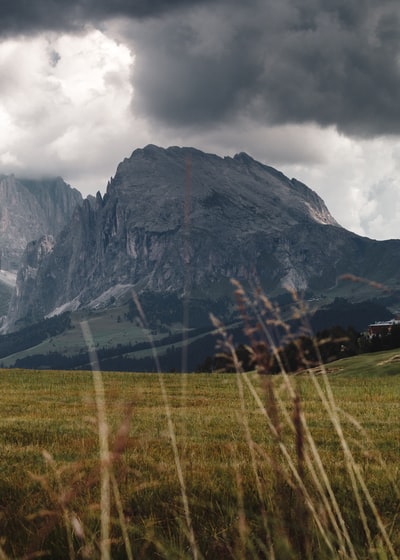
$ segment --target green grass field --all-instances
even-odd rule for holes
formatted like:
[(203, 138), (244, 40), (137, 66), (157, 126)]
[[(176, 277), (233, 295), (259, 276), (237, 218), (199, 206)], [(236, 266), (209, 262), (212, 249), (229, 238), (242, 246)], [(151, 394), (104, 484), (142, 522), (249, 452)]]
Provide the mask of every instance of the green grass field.
[[(393, 353), (366, 355), (336, 362), (328, 367), (329, 386), (324, 375), (260, 378), (255, 374), (103, 374), (111, 460), (107, 468), (99, 462), (98, 411), (91, 372), (0, 370), (0, 558), (107, 558), (101, 539), (105, 503), (101, 480), (106, 471), (110, 477), (110, 558), (300, 559), (307, 558), (397, 558), (400, 554), (400, 364)], [(333, 410), (329, 395), (330, 387), (336, 404)]]

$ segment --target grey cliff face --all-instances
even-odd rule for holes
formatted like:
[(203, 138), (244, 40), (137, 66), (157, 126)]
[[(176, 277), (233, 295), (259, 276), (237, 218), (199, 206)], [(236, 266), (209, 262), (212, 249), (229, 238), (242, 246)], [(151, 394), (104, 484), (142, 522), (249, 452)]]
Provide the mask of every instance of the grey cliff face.
[(13, 176), (0, 176), (0, 254), (1, 258), (0, 269), (12, 271), (18, 269), (22, 255), (28, 243), (46, 234), (57, 235), (69, 219), (76, 204), (81, 204), (82, 198), (79, 192), (68, 186), (61, 178), (38, 181), (17, 179)]
[(120, 164), (103, 199), (99, 194), (76, 209), (70, 221), (49, 251), (42, 250), (35, 273), (35, 282), (30, 284), (22, 273), (18, 276), (17, 289), (9, 315), (10, 325), (26, 317), (44, 316), (68, 309), (106, 304), (108, 299), (132, 286), (137, 292), (174, 293), (181, 296), (187, 288), (196, 299), (211, 301), (230, 291), (229, 278), (235, 278), (245, 283), (259, 282), (271, 294), (282, 292), (286, 288), (323, 290), (333, 286), (338, 275), (348, 272), (360, 274), (367, 272), (368, 266), (361, 256), (372, 250), (385, 262), (386, 272), (393, 247), (382, 242), (378, 251), (374, 249), (376, 242), (355, 235), (341, 228), (330, 214), (321, 198), (302, 183), (289, 179), (279, 172), (254, 160), (245, 154), (223, 158), (188, 148), (159, 148), (151, 145), (138, 150)]
[(45, 233), (56, 235), (62, 230), (71, 216), (76, 206), (81, 205), (83, 201), (80, 192), (66, 184), (60, 176), (55, 178), (43, 180), (19, 179), (19, 181), (35, 198), (38, 202), (45, 216), (45, 221), (47, 230)]
[(26, 309), (30, 309), (30, 315), (27, 319), (27, 322), (33, 322), (43, 317), (43, 310), (45, 305), (45, 301), (37, 300), (37, 293), (43, 294), (46, 290), (46, 286), (41, 283), (47, 282), (48, 278), (38, 275), (38, 271), (41, 264), (49, 253), (53, 250), (54, 244), (54, 238), (51, 236), (42, 236), (39, 240), (31, 241), (27, 246), (24, 252), (20, 268), (17, 275), (17, 282), (15, 290), (12, 297), (8, 316), (7, 317), (7, 323), (14, 324), (20, 315), (26, 315)]

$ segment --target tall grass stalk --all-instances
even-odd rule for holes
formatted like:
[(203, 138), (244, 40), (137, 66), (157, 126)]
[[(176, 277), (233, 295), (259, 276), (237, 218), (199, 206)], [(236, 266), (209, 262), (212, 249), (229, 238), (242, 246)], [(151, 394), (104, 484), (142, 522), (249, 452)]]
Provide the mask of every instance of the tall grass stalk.
[[(311, 453), (305, 451), (304, 459), (316, 490), (324, 505), (325, 511), (331, 523), (339, 544), (339, 549), (342, 554), (355, 560), (356, 556), (353, 545), (340, 509), (324, 466), (303, 412), (299, 410), (297, 419), (305, 437)], [(298, 403), (298, 396), (293, 386), (292, 379), (287, 372), (277, 345), (274, 341), (268, 328), (268, 323), (257, 308), (246, 296), (240, 284), (236, 283), (237, 293), (237, 298), (243, 301), (242, 307), (249, 306), (253, 310), (271, 351), (279, 366), (279, 370), (291, 400)], [(288, 335), (287, 324), (281, 319), (278, 308), (274, 308), (264, 294), (260, 293), (260, 302), (264, 309), (275, 315), (270, 322), (284, 328)], [(288, 426), (296, 433), (296, 429), (285, 404), (281, 398), (279, 390), (274, 391), (270, 378), (268, 382), (269, 391), (273, 392)], [(304, 319), (305, 313), (301, 301), (297, 299), (296, 293), (292, 291), (292, 296), (297, 305), (294, 317)], [(309, 335), (312, 330), (302, 327)], [(324, 395), (320, 393), (319, 396), (324, 400)], [(301, 345), (297, 349), (302, 352)], [(303, 362), (307, 360), (302, 355)], [(303, 478), (300, 472), (299, 477)]]
[[(222, 348), (231, 358), (233, 366), (238, 375), (240, 402), (244, 403), (242, 379), (264, 417), (284, 463), (278, 466), (279, 476), (283, 476), (287, 484), (293, 488), (297, 497), (297, 511), (303, 525), (297, 536), (297, 544), (301, 559), (310, 557), (311, 544), (307, 533), (306, 510), (309, 514), (330, 554), (354, 560), (358, 557), (343, 514), (337, 500), (301, 406), (301, 400), (294, 383), (295, 376), (289, 375), (284, 366), (281, 349), (274, 340), (273, 329), (278, 329), (285, 334), (289, 335), (287, 326), (280, 316), (278, 309), (274, 307), (265, 295), (256, 291), (254, 300), (249, 298), (239, 283), (234, 282), (236, 299), (244, 324), (244, 328), (249, 340), (249, 347), (255, 367), (260, 375), (266, 403), (262, 402), (260, 394), (249, 375), (243, 372), (232, 341), (224, 327), (216, 318), (212, 317), (213, 324), (218, 330), (222, 340)], [(391, 540), (344, 433), (326, 369), (322, 361), (317, 340), (313, 338), (315, 349), (319, 357), (319, 373), (318, 377), (298, 343), (298, 351), (340, 443), (348, 476), (370, 556), (398, 559)], [(303, 331), (309, 333), (304, 306), (293, 294), (296, 318), (304, 319)], [(279, 366), (282, 385), (272, 381), (269, 370), (272, 355)], [(296, 463), (292, 456), (292, 450), (281, 435), (285, 425), (293, 433)], [(366, 508), (373, 514), (378, 533), (373, 538)], [(250, 451), (253, 447), (251, 436), (244, 420), (246, 435)], [(316, 496), (322, 501), (324, 515), (316, 501)], [(293, 548), (293, 536), (287, 535)], [(282, 398), (285, 392), (289, 396), (289, 400)], [(306, 508), (300, 516), (302, 507)], [(245, 411), (242, 403), (243, 416)], [(332, 531), (335, 536), (332, 540)]]
[(267, 422), (268, 427), (285, 460), (288, 471), (283, 468), (283, 465), (279, 465), (280, 469), (280, 474), (283, 474), (289, 483), (290, 479), (287, 473), (288, 472), (293, 476), (298, 486), (302, 493), (304, 500), (312, 515), (321, 535), (332, 554), (334, 550), (328, 535), (321, 522), (313, 501), (304, 484), (289, 451), (287, 447), (281, 438), (279, 426), (269, 413), (268, 407), (264, 405), (257, 390), (247, 374), (242, 371), (235, 349), (222, 324), (212, 315), (212, 320), (214, 325), (223, 339), (226, 347), (230, 352), (234, 363), (237, 368), (236, 373), (242, 377), (255, 400), (260, 410)]
[(122, 501), (117, 481), (114, 473), (112, 470), (111, 475), (111, 481), (115, 503), (117, 508), (119, 522), (120, 524), (124, 544), (127, 557), (127, 560), (133, 560), (133, 554), (126, 523), (122, 503)]
[(73, 533), (73, 526), (75, 518), (68, 508), (68, 501), (65, 499), (66, 493), (62, 483), (61, 476), (53, 458), (50, 453), (44, 451), (43, 456), (46, 462), (51, 468), (56, 480), (57, 486), (58, 503), (62, 512), (63, 521), (66, 529), (67, 542), (70, 560), (75, 560), (75, 553), (72, 535)]
[[(339, 407), (336, 408), (339, 414), (355, 427), (358, 433), (361, 434), (362, 438), (369, 446), (373, 451), (374, 456), (377, 460), (380, 467), (383, 471), (387, 480), (390, 481), (392, 489), (396, 497), (399, 502), (399, 512), (400, 510), (400, 489), (389, 470), (385, 461), (381, 453), (376, 449), (367, 432), (359, 422), (355, 418)], [(362, 444), (357, 440), (355, 440), (354, 443), (357, 447), (362, 448)]]
[[(311, 369), (309, 372), (322, 402), (337, 433), (342, 447), (346, 465), (351, 482), (354, 494), (371, 553), (374, 549), (374, 547), (365, 511), (360, 493), (360, 488), (364, 495), (379, 529), (381, 538), (387, 547), (393, 560), (399, 560), (388, 534), (362, 475), (359, 467), (350, 449), (347, 441), (344, 435), (337, 407), (329, 381), (326, 369), (320, 356), (321, 365), (322, 363), (321, 371), (327, 398), (321, 387), (315, 374)], [(317, 351), (320, 350), (314, 338), (314, 345)]]
[(105, 394), (104, 386), (93, 338), (89, 325), (87, 321), (82, 321), (81, 324), (82, 333), (88, 350), (91, 363), (98, 422), (100, 464), (101, 496), (100, 500), (101, 514), (101, 537), (100, 542), (101, 560), (111, 560), (110, 547), (111, 549), (110, 532), (111, 506), (110, 477), (111, 465), (109, 443), (109, 428), (107, 418)]
[(243, 480), (240, 471), (240, 466), (235, 453), (235, 447), (231, 445), (233, 470), (235, 471), (237, 498), (237, 521), (239, 537), (239, 544), (237, 554), (240, 558), (244, 557), (248, 541), (249, 528), (247, 522), (244, 501)]
[(241, 368), (235, 351), (233, 348), (231, 350), (237, 365), (239, 374), (237, 376), (236, 375), (240, 401), (240, 420), (243, 424), (246, 440), (250, 453), (253, 475), (255, 480), (261, 516), (266, 537), (266, 544), (270, 560), (275, 560), (275, 556), (273, 547), (270, 529), (268, 521), (267, 511), (265, 505), (265, 500), (262, 483), (259, 472), (256, 455), (256, 446), (252, 437), (246, 408), (244, 390), (241, 372)]
[[(244, 322), (244, 329), (250, 341), (255, 365), (259, 373), (266, 376), (263, 383), (268, 405), (268, 411), (262, 402), (256, 389), (247, 375), (243, 377), (260, 409), (267, 418), (270, 430), (276, 439), (281, 439), (280, 428), (277, 417), (276, 402), (288, 425), (295, 434), (296, 430), (286, 406), (272, 383), (268, 366), (265, 362), (266, 356), (253, 349), (260, 347), (254, 337), (255, 333), (261, 330), (266, 342), (266, 346), (278, 363), (280, 373), (283, 378), (285, 387), (292, 402), (296, 402), (298, 397), (291, 379), (285, 368), (279, 348), (275, 342), (269, 327), (281, 327), (286, 335), (290, 335), (287, 323), (281, 318), (279, 308), (273, 305), (267, 297), (260, 291), (256, 292), (258, 297), (256, 304), (248, 298), (240, 282), (232, 281), (235, 288), (236, 302)], [(345, 542), (347, 543), (350, 557), (355, 560), (356, 555), (342, 515), (324, 467), (303, 413), (300, 413), (298, 417), (311, 450), (311, 458), (307, 451), (304, 458), (316, 488), (323, 503), (338, 540), (342, 554), (347, 555)], [(317, 518), (316, 522), (327, 545), (332, 550), (328, 536)], [(248, 310), (252, 311), (257, 321), (257, 328), (252, 327)], [(227, 345), (225, 336), (225, 345), (230, 353), (236, 353), (231, 342)], [(308, 504), (314, 516), (318, 515), (309, 499)], [(304, 316), (301, 309), (294, 317), (298, 318)], [(286, 447), (283, 452), (291, 463)], [(292, 295), (295, 301), (299, 304), (295, 293), (293, 291)], [(315, 460), (319, 473), (317, 473), (314, 467)], [(297, 473), (298, 478), (302, 480), (301, 473)], [(326, 497), (327, 490), (331, 503)], [(336, 519), (340, 520), (340, 529), (339, 527)], [(268, 313), (269, 318), (265, 318)], [(283, 445), (282, 440), (279, 445)]]
[[(290, 340), (290, 332), (276, 307), (260, 292), (251, 297), (236, 283), (236, 295), (256, 372), (244, 372), (233, 340), (222, 323), (213, 317), (223, 351), (230, 356), (235, 376), (185, 376), (184, 380), (162, 374), (154, 342), (148, 329), (158, 374), (145, 376), (110, 374), (110, 380), (100, 372), (92, 337), (88, 324), (82, 323), (82, 332), (90, 352), (92, 371), (87, 377), (87, 384), (76, 387), (86, 377), (81, 371), (68, 382), (68, 398), (93, 390), (97, 421), (96, 432), (87, 437), (86, 428), (81, 431), (83, 449), (94, 450), (87, 462), (82, 460), (79, 445), (69, 454), (56, 438), (65, 440), (59, 417), (48, 434), (43, 426), (44, 414), (42, 408), (39, 426), (44, 441), (57, 444), (52, 452), (43, 452), (48, 473), (32, 479), (42, 485), (54, 507), (42, 506), (36, 489), (35, 515), (21, 518), (30, 525), (26, 552), (13, 555), (10, 537), (0, 543), (0, 560), (9, 560), (13, 557), (32, 559), (61, 544), (60, 558), (112, 558), (146, 558), (267, 560), (397, 560), (399, 541), (395, 532), (399, 510), (394, 501), (400, 494), (394, 475), (388, 473), (395, 498), (388, 496), (391, 518), (385, 519), (386, 510), (375, 503), (367, 472), (363, 473), (357, 457), (365, 457), (367, 435), (359, 422), (337, 405), (335, 385), (322, 361), (315, 370), (299, 344), (298, 349), (304, 368), (299, 376), (287, 372), (283, 355), (273, 331), (279, 330)], [(19, 453), (28, 441), (29, 452), (33, 454), (32, 435), (15, 422), (15, 448)], [(120, 403), (113, 409), (106, 397), (111, 387), (113, 398), (118, 392), (111, 379), (125, 389), (121, 402), (128, 403), (122, 422)], [(142, 399), (142, 413), (136, 414), (135, 429), (140, 433), (132, 435), (131, 427), (134, 408), (128, 392), (142, 384), (144, 389), (136, 393), (135, 408)], [(6, 407), (0, 433), (6, 447), (13, 436)], [(58, 377), (49, 375), (44, 383), (52, 386), (54, 402), (61, 406)], [(315, 397), (318, 403), (317, 430), (324, 424), (322, 446), (315, 435), (312, 415)], [(97, 516), (93, 519), (93, 505), (98, 505), (99, 453), (100, 457), (100, 542), (97, 533)], [(302, 303), (293, 294), (296, 316), (304, 319), (303, 332), (309, 332)], [(36, 383), (36, 376), (25, 374), (19, 377), (26, 395), (25, 383)], [(271, 356), (280, 364), (279, 376), (270, 375)], [(141, 321), (146, 328), (146, 318), (137, 296), (133, 294)], [(55, 458), (61, 453), (74, 462), (58, 467)], [(3, 514), (5, 500), (0, 494), (0, 520), (2, 532), (6, 525)], [(377, 464), (385, 468), (383, 457), (376, 450)], [(0, 485), (8, 492), (7, 478), (0, 476)], [(114, 527), (122, 532), (122, 539), (114, 540)], [(348, 436), (350, 426), (357, 439), (354, 443)], [(118, 419), (118, 430), (112, 433), (113, 419)], [(367, 450), (372, 457), (373, 442), (367, 441)], [(312, 401), (302, 396), (311, 387)], [(337, 458), (340, 478), (332, 467)], [(175, 417), (174, 405), (185, 414)], [(378, 487), (386, 488), (383, 474)], [(132, 482), (124, 473), (139, 478)], [(34, 537), (35, 522), (41, 524)], [(19, 504), (17, 487), (13, 498)], [(177, 513), (171, 500), (179, 504)], [(179, 394), (185, 382), (183, 399)], [(73, 429), (70, 442), (76, 440)], [(198, 425), (188, 422), (193, 417)], [(41, 442), (39, 450), (47, 447)]]
[[(160, 387), (166, 415), (167, 419), (168, 431), (171, 442), (176, 469), (180, 487), (182, 503), (184, 512), (188, 537), (193, 557), (194, 560), (199, 560), (200, 557), (193, 526), (186, 484), (178, 448), (174, 424), (172, 418), (171, 409), (168, 396), (155, 345), (149, 329), (147, 329), (149, 333), (149, 341), (151, 345), (154, 359), (157, 369)], [(133, 291), (133, 298), (141, 319), (143, 327), (147, 327), (147, 323), (145, 314), (136, 293)]]

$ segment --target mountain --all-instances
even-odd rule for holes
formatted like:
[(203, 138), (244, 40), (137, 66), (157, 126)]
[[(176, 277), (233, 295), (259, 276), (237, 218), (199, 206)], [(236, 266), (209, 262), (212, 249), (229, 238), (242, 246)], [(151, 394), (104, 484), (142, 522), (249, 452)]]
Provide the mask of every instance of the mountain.
[(60, 178), (38, 180), (18, 179), (13, 176), (0, 175), (0, 182), (0, 316), (0, 322), (6, 314), (16, 281), (16, 272), (20, 265), (22, 256), (28, 242), (40, 237), (44, 234), (58, 234), (70, 218), (76, 205), (82, 203), (82, 198), (79, 192), (68, 185)]
[(76, 206), (82, 204), (83, 200), (81, 193), (76, 189), (67, 184), (61, 177), (38, 180), (28, 179), (20, 179), (18, 180), (38, 202), (45, 217), (44, 226), (45, 224), (44, 234), (57, 235), (65, 226), (71, 217)]
[(67, 185), (61, 178), (38, 180), (17, 179), (14, 175), (8, 176), (2, 175), (0, 179), (0, 270), (15, 271), (19, 268), (21, 258), (28, 242), (36, 239), (45, 234), (55, 235), (60, 232), (70, 218), (76, 205), (82, 203), (82, 198), (79, 192)]
[(225, 299), (232, 291), (228, 281), (234, 277), (248, 286), (259, 284), (270, 296), (277, 297), (289, 288), (305, 292), (308, 298), (319, 299), (330, 291), (335, 295), (361, 294), (367, 285), (354, 283), (344, 290), (337, 278), (348, 273), (386, 284), (396, 291), (400, 286), (400, 276), (397, 264), (400, 240), (376, 241), (361, 237), (342, 228), (330, 214), (321, 198), (304, 184), (256, 161), (245, 153), (223, 158), (190, 148), (171, 147), (166, 149), (151, 145), (137, 150), (120, 164), (103, 198), (99, 193), (76, 207), (70, 221), (55, 239), (48, 235), (27, 245), (17, 279), (17, 286), (9, 310), (8, 323), (11, 330), (68, 310), (105, 308), (114, 305), (133, 289), (140, 295), (153, 298), (155, 309), (159, 300), (169, 294), (170, 305), (157, 311), (168, 323), (168, 317), (186, 292), (199, 313), (191, 316), (197, 327), (207, 321), (207, 311), (226, 308), (226, 314), (232, 312)]

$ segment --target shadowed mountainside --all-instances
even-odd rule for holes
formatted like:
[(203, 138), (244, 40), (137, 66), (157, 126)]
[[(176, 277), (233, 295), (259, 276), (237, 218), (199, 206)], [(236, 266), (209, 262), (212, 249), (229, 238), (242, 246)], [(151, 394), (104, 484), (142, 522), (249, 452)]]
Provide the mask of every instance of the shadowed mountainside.
[[(96, 309), (112, 305), (133, 288), (139, 294), (174, 294), (181, 299), (185, 292), (211, 312), (215, 302), (231, 293), (229, 278), (235, 278), (247, 285), (258, 283), (269, 295), (277, 296), (290, 287), (316, 298), (330, 291), (338, 290), (338, 277), (348, 273), (385, 283), (395, 290), (400, 286), (397, 262), (400, 241), (374, 241), (349, 232), (337, 224), (318, 195), (296, 179), (290, 180), (277, 170), (260, 163), (245, 154), (222, 158), (190, 148), (160, 148), (151, 145), (137, 150), (119, 165), (115, 176), (108, 185), (105, 196), (87, 199), (74, 213), (69, 223), (55, 240), (46, 237), (27, 246), (8, 317), (10, 329), (68, 310), (87, 308)], [(356, 297), (366, 286), (354, 284), (347, 291)]]

